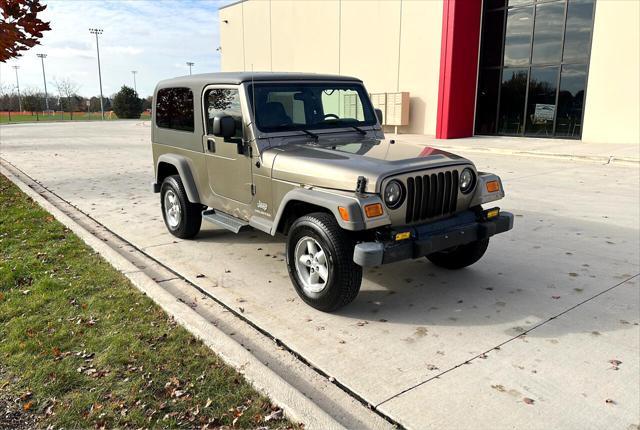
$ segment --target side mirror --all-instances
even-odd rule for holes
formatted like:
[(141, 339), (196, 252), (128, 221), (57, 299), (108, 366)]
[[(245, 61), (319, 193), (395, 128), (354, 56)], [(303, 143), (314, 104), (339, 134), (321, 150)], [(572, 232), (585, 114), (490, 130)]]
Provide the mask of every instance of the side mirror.
[(378, 121), (380, 124), (381, 126), (383, 123), (383, 113), (381, 109), (375, 108), (377, 109), (374, 109), (376, 117), (377, 117)]
[(234, 136), (236, 131), (236, 123), (233, 117), (226, 115), (221, 115), (213, 118), (212, 132), (216, 137), (230, 138)]

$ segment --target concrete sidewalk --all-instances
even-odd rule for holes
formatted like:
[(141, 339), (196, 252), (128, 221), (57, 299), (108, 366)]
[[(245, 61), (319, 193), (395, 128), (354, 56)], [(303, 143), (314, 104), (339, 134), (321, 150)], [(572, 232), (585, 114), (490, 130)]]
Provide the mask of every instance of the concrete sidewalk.
[(526, 138), (502, 136), (477, 136), (460, 139), (437, 139), (433, 136), (414, 134), (403, 134), (395, 135), (387, 132), (387, 137), (402, 141), (424, 144), (447, 150), (455, 151), (477, 152), (510, 155), (520, 155), (582, 160), (607, 163), (618, 162), (640, 164), (640, 142), (620, 144), (596, 143), (587, 143), (577, 140), (537, 138)]
[[(377, 428), (345, 421), (350, 405), (370, 408), (382, 418), (408, 429), (441, 428), (464, 429), (637, 428), (639, 417), (640, 281), (638, 164), (593, 162), (535, 156), (506, 156), (484, 151), (453, 151), (470, 157), (478, 169), (494, 172), (502, 178), (507, 194), (499, 206), (516, 214), (515, 229), (491, 239), (489, 250), (482, 260), (466, 270), (450, 271), (433, 266), (425, 259), (410, 260), (365, 270), (359, 296), (350, 306), (330, 315), (315, 310), (296, 297), (286, 267), (284, 237), (263, 235), (249, 228), (236, 235), (207, 223), (195, 240), (178, 240), (168, 233), (162, 219), (159, 197), (148, 190), (153, 174), (148, 122), (103, 122), (1, 126), (0, 155), (41, 184), (157, 262), (179, 279), (166, 275), (155, 278), (170, 292), (179, 291), (182, 299), (242, 345), (347, 428)], [(261, 332), (264, 340), (247, 342), (234, 325), (225, 326), (223, 316), (231, 313)], [(286, 348), (288, 356), (296, 357), (295, 373), (256, 346), (268, 342)], [(437, 141), (418, 136), (423, 144), (472, 146), (475, 140)], [(352, 399), (340, 410), (331, 409), (333, 392)], [(323, 389), (310, 390), (306, 375), (324, 380)], [(202, 295), (225, 307), (218, 313), (206, 306)], [(188, 280), (189, 292), (175, 283)], [(503, 139), (487, 138), (487, 144)]]

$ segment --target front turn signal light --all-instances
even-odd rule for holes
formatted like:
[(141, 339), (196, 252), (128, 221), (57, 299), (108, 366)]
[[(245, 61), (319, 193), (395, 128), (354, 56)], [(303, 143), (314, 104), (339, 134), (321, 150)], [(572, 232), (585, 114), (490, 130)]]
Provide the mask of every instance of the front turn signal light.
[(344, 221), (349, 221), (350, 219), (349, 213), (347, 209), (344, 207), (338, 207), (339, 212), (341, 217)]
[(382, 203), (376, 203), (375, 204), (371, 204), (364, 206), (365, 213), (368, 218), (372, 218), (374, 217), (381, 216), (383, 213)]
[(497, 180), (493, 180), (486, 183), (486, 188), (487, 192), (491, 192), (490, 193), (499, 191), (500, 190), (500, 186), (498, 181)]

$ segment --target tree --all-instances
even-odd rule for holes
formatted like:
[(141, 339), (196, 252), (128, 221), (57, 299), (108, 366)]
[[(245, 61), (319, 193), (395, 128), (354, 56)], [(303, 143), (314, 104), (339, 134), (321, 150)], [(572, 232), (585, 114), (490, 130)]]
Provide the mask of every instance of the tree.
[(9, 121), (11, 121), (12, 99), (13, 94), (10, 86), (0, 82), (0, 111), (7, 111), (8, 115)]
[[(92, 112), (100, 112), (101, 108), (100, 102), (100, 98), (95, 96), (94, 96), (90, 98), (89, 110)], [(111, 110), (111, 102), (109, 98), (105, 97), (103, 97), (103, 102), (104, 110), (107, 111)]]
[(39, 0), (0, 0), (0, 11), (2, 18), (0, 25), (0, 62), (5, 62), (10, 59), (21, 56), (20, 51), (24, 51), (40, 43), (39, 39), (43, 37), (43, 32), (51, 29), (48, 22), (44, 22), (36, 16), (46, 8), (46, 5), (42, 5)]
[(65, 107), (70, 114), (70, 119), (73, 119), (73, 112), (76, 108), (76, 104), (77, 100), (76, 98), (79, 85), (73, 81), (68, 78), (64, 78), (60, 79), (54, 78), (54, 84), (57, 89), (61, 102), (64, 101), (62, 108), (64, 111)]
[(151, 109), (152, 108), (153, 100), (153, 96), (149, 96), (143, 100), (143, 110)]
[(42, 111), (44, 104), (44, 95), (36, 90), (28, 89), (24, 91), (22, 99), (23, 99), (23, 106), (24, 110), (31, 112), (32, 116), (35, 113), (38, 121), (39, 119), (39, 112)]
[(143, 102), (137, 95), (133, 88), (123, 86), (119, 92), (113, 96), (112, 107), (118, 118), (139, 118), (143, 110), (142, 106)]

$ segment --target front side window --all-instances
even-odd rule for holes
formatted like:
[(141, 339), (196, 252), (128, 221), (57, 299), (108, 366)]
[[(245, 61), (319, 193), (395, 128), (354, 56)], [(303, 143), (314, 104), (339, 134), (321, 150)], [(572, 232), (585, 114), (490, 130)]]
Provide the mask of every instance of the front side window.
[(229, 116), (233, 117), (236, 123), (236, 133), (234, 138), (242, 138), (243, 127), (242, 116), (239, 93), (237, 89), (211, 89), (206, 92), (205, 97), (205, 109), (207, 121), (207, 134), (212, 136), (213, 119), (217, 116)]
[(255, 108), (256, 124), (259, 129), (264, 132), (291, 131), (313, 129), (324, 129), (341, 127), (375, 125), (376, 121), (375, 115), (363, 87), (356, 84), (332, 83), (298, 83), (268, 84), (256, 83), (253, 90), (250, 86), (248, 92), (253, 105), (255, 97)]
[(165, 88), (159, 90), (157, 94), (156, 115), (156, 126), (176, 130), (194, 132), (194, 103), (192, 91), (188, 88)]

